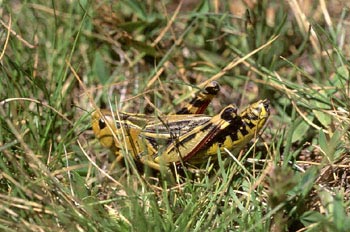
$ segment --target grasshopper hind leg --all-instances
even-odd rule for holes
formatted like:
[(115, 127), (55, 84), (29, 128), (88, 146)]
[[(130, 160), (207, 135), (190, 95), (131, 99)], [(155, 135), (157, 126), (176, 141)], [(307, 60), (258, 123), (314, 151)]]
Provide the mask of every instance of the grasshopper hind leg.
[(220, 90), (220, 86), (217, 81), (213, 81), (210, 83), (202, 90), (189, 102), (181, 109), (175, 114), (202, 114), (206, 109), (209, 104), (216, 95), (217, 95)]

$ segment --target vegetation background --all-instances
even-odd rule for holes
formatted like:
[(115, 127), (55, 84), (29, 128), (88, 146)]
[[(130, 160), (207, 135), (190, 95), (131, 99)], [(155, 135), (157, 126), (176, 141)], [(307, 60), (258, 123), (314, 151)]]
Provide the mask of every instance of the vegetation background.
[[(349, 202), (349, 105), (349, 37), (350, 27), (348, 1), (298, 0), (243, 0), (221, 1), (216, 0), (152, 1), (123, 0), (117, 1), (98, 0), (62, 1), (20, 1), (0, 0), (0, 230), (9, 231), (289, 231), (350, 231)], [(96, 107), (151, 114), (155, 112), (171, 113), (192, 96), (206, 81), (216, 79), (223, 88), (205, 114), (213, 115), (232, 102), (242, 107), (258, 99), (270, 98), (271, 116), (261, 137), (247, 146), (235, 159), (219, 160), (219, 165), (205, 164), (198, 177), (183, 177), (177, 186), (159, 180), (157, 173), (143, 173), (129, 167), (115, 167), (113, 155), (98, 144), (90, 129), (90, 114)]]

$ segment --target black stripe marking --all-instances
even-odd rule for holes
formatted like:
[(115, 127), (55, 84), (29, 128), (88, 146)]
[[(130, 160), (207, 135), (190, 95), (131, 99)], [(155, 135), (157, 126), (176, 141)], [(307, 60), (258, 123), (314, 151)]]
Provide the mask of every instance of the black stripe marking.
[(250, 129), (254, 129), (252, 128), (256, 127), (257, 124), (256, 124), (251, 121), (247, 122), (245, 122), (245, 125), (249, 127)]
[(230, 133), (229, 135), (232, 141), (234, 142), (238, 140), (238, 138), (237, 131), (234, 131), (234, 133)]
[(248, 135), (249, 133), (247, 129), (246, 128), (246, 124), (243, 125), (238, 129), (242, 134), (244, 136)]
[(205, 100), (201, 99), (197, 99), (199, 98), (195, 99), (193, 100), (195, 101), (192, 101), (189, 103), (195, 107), (201, 107), (205, 102)]
[(239, 116), (237, 116), (231, 123), (228, 127), (224, 128), (216, 137), (215, 140), (213, 140), (211, 144), (213, 144), (216, 142), (220, 143), (218, 144), (223, 144), (225, 141), (227, 136), (230, 136), (233, 141), (235, 141), (238, 139), (237, 132), (239, 129), (239, 128), (243, 126), (243, 124)]
[(253, 114), (249, 116), (249, 120), (258, 120), (259, 118), (259, 116), (255, 114)]
[(158, 144), (156, 140), (154, 138), (146, 136), (145, 139), (148, 140), (148, 141), (156, 151), (158, 148)]

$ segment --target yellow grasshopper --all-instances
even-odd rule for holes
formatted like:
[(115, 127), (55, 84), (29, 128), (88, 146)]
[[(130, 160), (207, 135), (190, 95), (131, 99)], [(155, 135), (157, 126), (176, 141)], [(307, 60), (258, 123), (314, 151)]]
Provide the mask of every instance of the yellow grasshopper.
[(121, 113), (115, 114), (108, 110), (97, 110), (92, 115), (92, 127), (95, 134), (103, 146), (112, 150), (116, 153), (118, 159), (122, 158), (122, 147), (126, 148), (127, 153), (131, 154), (134, 159), (146, 165), (159, 170), (161, 165), (176, 164), (182, 163), (200, 164), (207, 161), (211, 157), (215, 160), (218, 151), (225, 153), (224, 148), (237, 152), (253, 138), (261, 129), (269, 116), (269, 104), (268, 100), (261, 100), (249, 106), (239, 114), (237, 114), (237, 107), (233, 105), (226, 106), (219, 114), (212, 117), (202, 114), (210, 102), (220, 89), (217, 82), (211, 82), (191, 101), (176, 114), (163, 117), (157, 117), (140, 114)]

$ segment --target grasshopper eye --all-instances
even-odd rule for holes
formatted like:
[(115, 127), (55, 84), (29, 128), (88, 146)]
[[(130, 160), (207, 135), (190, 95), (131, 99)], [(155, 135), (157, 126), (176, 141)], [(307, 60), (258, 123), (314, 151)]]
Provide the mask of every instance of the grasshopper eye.
[(106, 124), (104, 120), (103, 119), (99, 119), (99, 127), (101, 130), (105, 128), (106, 126)]
[(265, 100), (257, 102), (257, 104), (251, 108), (251, 114), (250, 116), (252, 120), (255, 120), (268, 117), (269, 113), (269, 100)]
[(267, 98), (266, 100), (264, 100), (263, 104), (266, 111), (269, 112), (269, 106), (270, 102)]

